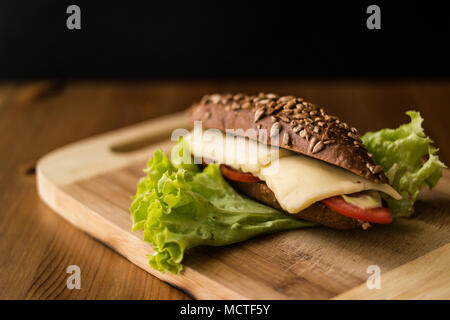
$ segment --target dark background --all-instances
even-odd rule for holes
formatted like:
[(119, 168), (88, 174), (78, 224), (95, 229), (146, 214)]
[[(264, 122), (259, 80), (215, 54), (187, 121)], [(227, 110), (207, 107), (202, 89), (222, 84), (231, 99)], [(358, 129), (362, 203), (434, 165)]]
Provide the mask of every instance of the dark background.
[[(253, 1), (61, 1), (36, 0), (32, 1), (2, 0), (0, 4), (0, 79), (63, 78), (239, 78), (314, 77), (330, 78), (341, 77), (446, 77), (450, 76), (449, 49), (450, 14), (442, 1), (392, 1), (388, 3), (376, 1), (273, 1), (269, 2)], [(382, 30), (367, 30), (366, 25), (366, 7), (375, 3), (381, 7)], [(81, 30), (67, 30), (66, 25), (66, 7), (74, 3), (81, 7)]]

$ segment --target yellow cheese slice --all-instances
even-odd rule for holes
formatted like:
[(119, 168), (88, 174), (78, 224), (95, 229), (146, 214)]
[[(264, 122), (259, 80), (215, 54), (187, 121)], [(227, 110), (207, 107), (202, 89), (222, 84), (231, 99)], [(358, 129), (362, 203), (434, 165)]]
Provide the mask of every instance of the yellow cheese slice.
[(280, 148), (267, 146), (256, 141), (241, 137), (226, 135), (217, 130), (212, 131), (203, 131), (203, 134), (192, 133), (185, 137), (189, 143), (191, 153), (196, 156), (211, 159), (219, 163), (225, 164), (244, 172), (249, 172), (266, 182), (269, 188), (273, 191), (278, 202), (283, 209), (290, 213), (296, 213), (308, 207), (315, 202), (334, 196), (354, 193), (367, 190), (374, 190), (383, 192), (397, 199), (401, 198), (400, 194), (388, 184), (378, 184), (357, 175), (347, 170), (325, 162)]
[[(260, 179), (265, 181), (268, 186), (274, 193), (281, 207), (288, 212), (292, 213), (296, 213), (308, 207), (315, 202), (337, 195), (348, 194), (368, 190), (374, 190), (383, 192), (397, 199), (402, 198), (389, 184), (378, 184), (357, 175), (349, 171), (316, 159), (301, 155), (293, 155), (276, 160), (265, 167), (262, 167), (260, 171), (257, 175)], [(272, 170), (271, 166), (277, 166), (279, 170)]]

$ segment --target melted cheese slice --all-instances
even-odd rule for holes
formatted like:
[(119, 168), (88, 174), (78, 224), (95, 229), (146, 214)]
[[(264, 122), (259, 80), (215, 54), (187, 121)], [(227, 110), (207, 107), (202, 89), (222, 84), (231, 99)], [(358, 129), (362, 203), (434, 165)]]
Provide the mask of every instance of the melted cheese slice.
[(228, 165), (244, 172), (249, 172), (264, 181), (273, 192), (280, 206), (289, 213), (297, 213), (318, 201), (334, 196), (354, 193), (367, 190), (374, 190), (383, 192), (397, 199), (401, 198), (400, 194), (388, 184), (378, 184), (357, 175), (347, 170), (325, 162), (280, 148), (267, 146), (256, 141), (236, 136), (226, 135), (219, 131), (212, 131), (208, 131), (192, 133), (185, 137), (189, 143), (191, 153), (196, 156), (211, 159), (216, 162)]
[[(276, 198), (283, 209), (291, 213), (299, 212), (314, 203), (321, 200), (338, 195), (347, 194), (368, 190), (374, 190), (383, 192), (395, 198), (402, 198), (389, 184), (378, 184), (357, 175), (349, 171), (316, 159), (301, 155), (295, 155), (282, 158), (273, 162), (266, 167), (262, 167), (258, 176), (260, 179), (265, 181), (268, 186), (274, 193)], [(278, 166), (279, 170), (270, 170), (274, 165)]]

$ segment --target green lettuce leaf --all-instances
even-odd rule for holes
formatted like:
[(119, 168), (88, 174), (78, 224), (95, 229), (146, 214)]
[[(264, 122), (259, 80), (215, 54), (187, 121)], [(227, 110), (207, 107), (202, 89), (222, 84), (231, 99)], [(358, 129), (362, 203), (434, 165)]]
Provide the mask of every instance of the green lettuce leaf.
[(144, 240), (152, 245), (155, 254), (149, 256), (149, 263), (153, 268), (163, 272), (169, 271), (178, 274), (182, 269), (182, 262), (185, 251), (190, 248), (201, 245), (218, 246), (226, 245), (245, 240), (258, 235), (289, 229), (314, 226), (314, 223), (299, 220), (277, 210), (254, 201), (237, 193), (222, 177), (218, 164), (211, 164), (201, 171), (198, 166), (192, 163), (191, 158), (183, 152), (183, 139), (172, 150), (172, 162), (160, 149), (155, 152), (153, 158), (149, 160), (145, 170), (146, 176), (139, 181), (136, 194), (130, 209), (133, 220), (133, 230), (144, 229)]
[(383, 194), (383, 196), (391, 210), (394, 218), (405, 216), (410, 216), (413, 212), (413, 205), (417, 198), (419, 192), (423, 187), (427, 186), (431, 188), (435, 186), (442, 175), (442, 168), (447, 167), (439, 159), (437, 153), (438, 149), (432, 146), (433, 141), (425, 135), (422, 125), (423, 119), (418, 111), (409, 111), (405, 113), (412, 119), (410, 123), (402, 125), (396, 129), (383, 129), (376, 132), (369, 132), (364, 135), (362, 139), (364, 144), (369, 152), (373, 154), (373, 158), (375, 162), (383, 167), (391, 185), (404, 197), (400, 200), (396, 200), (388, 196)]

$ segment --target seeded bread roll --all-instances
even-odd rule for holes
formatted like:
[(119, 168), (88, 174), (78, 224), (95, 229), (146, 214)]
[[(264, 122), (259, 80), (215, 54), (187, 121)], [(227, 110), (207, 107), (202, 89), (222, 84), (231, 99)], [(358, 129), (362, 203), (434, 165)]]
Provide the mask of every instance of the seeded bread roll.
[[(298, 213), (292, 215), (298, 218), (318, 223), (332, 228), (345, 230), (359, 228), (367, 229), (370, 225), (369, 223), (350, 218), (331, 210), (320, 202), (317, 202)], [(228, 181), (232, 187), (241, 193), (246, 195), (253, 199), (270, 206), (276, 209), (283, 210), (280, 206), (273, 193), (264, 182), (255, 182), (251, 183), (247, 182), (240, 182), (229, 180)]]
[(223, 131), (230, 130), (243, 129), (235, 133), (269, 144), (275, 145), (325, 161), (351, 171), (376, 183), (387, 183), (387, 179), (381, 166), (375, 164), (362, 143), (356, 129), (341, 121), (335, 116), (329, 115), (323, 109), (301, 99), (291, 96), (280, 97), (275, 94), (267, 94), (261, 93), (257, 96), (251, 96), (240, 94), (216, 94), (204, 96), (199, 103), (193, 105), (190, 111), (191, 120), (201, 120), (204, 128), (215, 128)]

